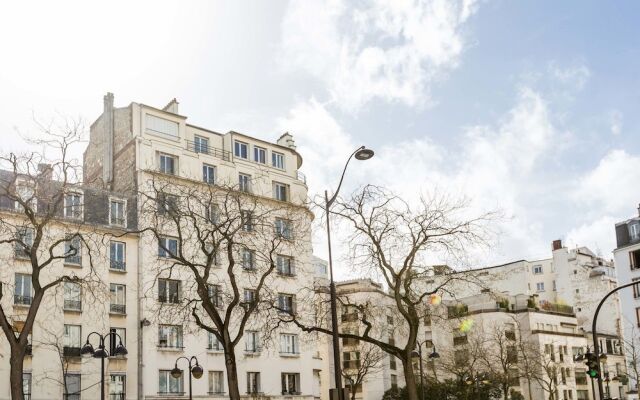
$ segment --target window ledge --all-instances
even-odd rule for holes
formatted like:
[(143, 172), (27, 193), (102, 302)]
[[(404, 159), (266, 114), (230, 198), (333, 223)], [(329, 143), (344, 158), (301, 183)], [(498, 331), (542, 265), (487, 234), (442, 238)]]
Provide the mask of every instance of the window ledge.
[(73, 268), (77, 268), (79, 269), (83, 267), (82, 264), (74, 263), (64, 262), (63, 266)]
[(184, 347), (169, 347), (157, 346), (158, 351), (177, 352), (182, 352), (184, 351)]
[(127, 315), (127, 313), (111, 312), (109, 312), (110, 317), (111, 316), (122, 317), (126, 317)]
[(63, 311), (66, 312), (75, 313), (79, 314), (82, 313), (82, 309), (73, 309), (63, 308)]
[(125, 270), (110, 268), (109, 267), (109, 271), (112, 272), (120, 274), (123, 274), (127, 272), (125, 268)]
[(14, 303), (13, 306), (19, 308), (23, 308), (27, 309), (30, 308), (31, 305), (30, 304), (26, 304)]
[(280, 356), (282, 357), (289, 358), (300, 358), (301, 354), (299, 353), (290, 353), (280, 352)]
[(222, 350), (211, 349), (207, 349), (207, 353), (212, 354), (219, 355), (224, 353), (224, 351)]
[(261, 350), (255, 351), (245, 350), (244, 354), (246, 355), (244, 356), (255, 357), (259, 357), (261, 354)]

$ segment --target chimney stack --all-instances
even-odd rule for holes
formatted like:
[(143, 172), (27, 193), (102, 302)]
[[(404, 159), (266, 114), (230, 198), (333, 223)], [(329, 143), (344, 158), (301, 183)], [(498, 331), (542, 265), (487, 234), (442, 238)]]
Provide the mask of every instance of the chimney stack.
[(638, 215), (640, 218), (640, 204), (639, 204), (637, 209), (638, 211)]
[(562, 244), (562, 240), (558, 239), (559, 240), (554, 240), (552, 243), (552, 251), (555, 251), (560, 249), (563, 247)]
[(104, 133), (103, 174), (103, 184), (110, 184), (113, 176), (113, 152), (114, 130), (114, 97), (113, 93), (109, 92), (104, 96), (104, 106), (102, 118), (104, 119)]
[(52, 165), (47, 163), (39, 163), (38, 166), (38, 170), (40, 177), (41, 180), (46, 181), (51, 181), (52, 179), (53, 172)]

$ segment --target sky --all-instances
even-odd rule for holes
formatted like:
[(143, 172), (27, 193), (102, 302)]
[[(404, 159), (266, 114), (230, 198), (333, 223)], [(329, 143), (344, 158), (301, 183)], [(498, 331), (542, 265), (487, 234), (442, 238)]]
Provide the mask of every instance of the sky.
[[(161, 107), (174, 97), (190, 123), (221, 132), (234, 130), (272, 141), (288, 130), (295, 138), (312, 195), (335, 187), (346, 158), (358, 146), (365, 145), (377, 151), (373, 160), (351, 164), (345, 183), (344, 194), (366, 183), (385, 186), (411, 201), (424, 194), (445, 193), (467, 197), (471, 211), (500, 210), (494, 245), (475, 260), (478, 266), (517, 260), (549, 257), (552, 239), (562, 239), (568, 247), (586, 246), (609, 259), (615, 246), (614, 223), (635, 216), (640, 198), (640, 37), (639, 2), (463, 0), (297, 1), (123, 1), (9, 2), (0, 15), (0, 152), (27, 149), (17, 133), (37, 135), (33, 121), (65, 116), (84, 119), (87, 126), (100, 114), (103, 94), (114, 92), (116, 107), (138, 102)], [(314, 237), (314, 251), (321, 256), (327, 255), (321, 233)], [(345, 260), (339, 260), (339, 274), (346, 275)]]

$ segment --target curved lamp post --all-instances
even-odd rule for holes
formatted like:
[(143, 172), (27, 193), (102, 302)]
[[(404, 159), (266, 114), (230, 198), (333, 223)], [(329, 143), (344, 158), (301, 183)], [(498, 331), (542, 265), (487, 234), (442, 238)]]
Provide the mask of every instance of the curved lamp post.
[[(124, 356), (128, 354), (128, 352), (122, 342), (122, 338), (118, 333), (112, 332), (102, 335), (96, 332), (92, 332), (87, 335), (86, 343), (81, 349), (81, 355), (86, 356), (90, 356), (101, 359), (101, 400), (105, 400), (105, 359), (111, 355), (114, 356)], [(105, 347), (105, 340), (108, 336), (113, 341), (116, 335), (120, 341), (114, 350), (112, 355), (108, 351)], [(97, 335), (99, 338), (99, 344), (97, 349), (94, 349), (89, 340), (92, 335)]]
[[(177, 379), (181, 377), (183, 372), (182, 370), (178, 368), (177, 364), (180, 359), (184, 359), (188, 362), (189, 376), (189, 399), (192, 400), (192, 377), (199, 379), (203, 376), (203, 368), (199, 364), (196, 356), (192, 356), (189, 358), (182, 356), (177, 359), (176, 360), (174, 368), (171, 371), (171, 376)], [(193, 360), (195, 363), (192, 367), (192, 362)]]
[[(424, 378), (423, 368), (422, 346), (425, 345), (427, 340), (421, 342), (417, 342), (418, 351), (412, 351), (412, 358), (419, 357), (420, 380), (421, 390), (420, 396), (421, 394), (421, 400), (424, 400), (425, 389), (424, 385), (423, 376)], [(437, 352), (434, 345), (433, 352), (427, 357), (430, 359), (436, 359), (441, 357)]]
[(330, 207), (335, 201), (340, 190), (350, 160), (354, 157), (358, 160), (364, 161), (374, 157), (374, 151), (363, 146), (361, 146), (350, 155), (343, 170), (337, 189), (330, 199), (325, 189), (325, 208), (327, 231), (328, 252), (330, 277), (330, 294), (331, 306), (332, 328), (334, 367), (335, 388), (337, 391), (337, 400), (345, 400), (342, 390), (342, 378), (338, 328), (336, 291), (333, 273), (331, 244), (330, 227)]

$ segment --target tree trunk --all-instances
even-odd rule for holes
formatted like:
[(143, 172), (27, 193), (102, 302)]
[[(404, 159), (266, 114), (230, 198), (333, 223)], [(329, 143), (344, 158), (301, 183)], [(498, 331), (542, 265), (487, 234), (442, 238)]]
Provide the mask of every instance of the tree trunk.
[(26, 348), (17, 344), (11, 349), (10, 364), (10, 384), (11, 400), (23, 400), (23, 365)]
[(527, 378), (528, 392), (529, 400), (533, 400), (532, 396), (532, 392), (531, 379), (529, 377)]
[(509, 385), (503, 385), (503, 392), (504, 400), (509, 400)]
[[(240, 400), (240, 394), (235, 354), (235, 349), (230, 345), (225, 347), (224, 355), (227, 374), (227, 381), (228, 385), (229, 397), (232, 400)], [(230, 348), (230, 350), (226, 349)]]
[(419, 400), (418, 392), (417, 390), (415, 376), (413, 369), (413, 365), (411, 362), (410, 357), (408, 360), (402, 359), (403, 369), (405, 379), (405, 383), (408, 397), (408, 400)]

